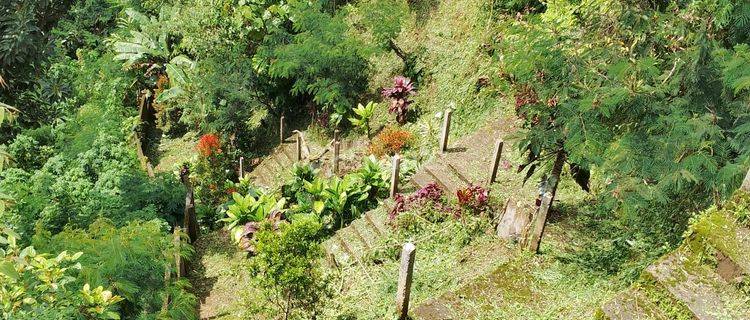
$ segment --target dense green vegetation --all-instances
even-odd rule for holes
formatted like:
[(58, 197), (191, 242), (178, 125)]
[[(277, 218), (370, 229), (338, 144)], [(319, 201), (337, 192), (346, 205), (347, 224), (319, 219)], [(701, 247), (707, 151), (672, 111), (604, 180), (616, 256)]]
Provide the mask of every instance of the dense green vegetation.
[[(356, 1), (198, 0), (10, 0), (0, 3), (0, 306), (3, 318), (158, 319), (196, 319), (199, 300), (176, 266), (178, 256), (190, 261), (192, 238), (174, 242), (174, 228), (185, 224), (186, 197), (193, 189), (202, 235), (225, 229), (243, 252), (250, 253), (249, 268), (259, 301), (244, 306), (265, 318), (355, 317), (380, 317), (383, 311), (348, 309), (340, 305), (358, 295), (336, 297), (333, 285), (339, 275), (327, 269), (321, 243), (380, 204), (388, 187), (388, 155), (401, 154), (403, 182), (434, 154), (443, 110), (453, 108), (453, 138), (469, 134), (493, 120), (502, 119), (519, 129), (506, 138), (516, 149), (504, 165), (544, 191), (559, 192), (559, 208), (588, 239), (562, 249), (557, 241), (542, 264), (586, 281), (633, 281), (647, 263), (679, 245), (693, 215), (711, 206), (721, 206), (737, 188), (750, 161), (750, 2), (725, 0), (644, 1), (628, 0), (468, 0), (446, 1), (360, 0)], [(452, 195), (433, 187), (398, 197), (391, 218), (392, 234), (363, 270), (394, 267), (399, 243), (450, 230), (425, 243), (429, 255), (441, 257), (492, 242), (486, 234), (511, 189), (469, 186)], [(293, 178), (277, 190), (268, 190), (236, 174), (240, 156), (249, 164), (268, 153), (278, 142), (279, 120), (283, 115), (292, 129), (309, 129), (311, 139), (325, 146), (337, 128), (350, 140), (362, 142), (349, 166), (331, 177), (324, 177), (330, 169), (300, 164), (291, 169)], [(392, 294), (392, 285), (375, 276), (376, 294)], [(450, 267), (434, 265), (436, 279), (450, 279)], [(187, 141), (185, 149), (169, 149), (174, 141)], [(181, 183), (179, 174), (190, 171), (190, 177)], [(572, 182), (588, 193), (581, 197)]]

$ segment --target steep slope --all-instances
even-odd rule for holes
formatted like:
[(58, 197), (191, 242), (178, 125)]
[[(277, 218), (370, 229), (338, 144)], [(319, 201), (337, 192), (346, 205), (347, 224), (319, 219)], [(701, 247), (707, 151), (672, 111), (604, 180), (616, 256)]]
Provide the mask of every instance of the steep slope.
[(703, 213), (693, 225), (683, 245), (651, 265), (642, 273), (640, 281), (627, 291), (619, 295), (602, 307), (598, 315), (601, 319), (750, 319), (750, 297), (747, 277), (750, 273), (750, 227), (747, 223), (750, 204), (750, 188), (739, 190), (725, 207), (720, 209), (714, 208)]
[(253, 167), (249, 160), (244, 164), (247, 176), (251, 178), (256, 186), (265, 187), (269, 189), (276, 189), (288, 181), (291, 175), (291, 169), (298, 160), (297, 147), (297, 138), (300, 133), (302, 137), (301, 144), (301, 156), (303, 162), (307, 162), (313, 159), (313, 166), (318, 167), (322, 161), (327, 160), (323, 156), (330, 148), (330, 143), (325, 146), (321, 146), (305, 138), (305, 132), (298, 133), (296, 132), (287, 137), (267, 156), (259, 160)]
[[(411, 178), (410, 183), (413, 187), (420, 188), (434, 182), (450, 195), (455, 195), (457, 191), (466, 187), (470, 184), (487, 186), (495, 142), (513, 132), (512, 119), (492, 121), (473, 134), (449, 143), (448, 151), (436, 154), (432, 160), (421, 166)], [(382, 202), (380, 206), (336, 233), (332, 238), (326, 241), (324, 245), (328, 252), (334, 256), (337, 263), (354, 263), (373, 251), (380, 240), (390, 232), (388, 225), (388, 214), (393, 208), (394, 202), (389, 199)], [(512, 190), (522, 190), (520, 179), (511, 180), (501, 174), (502, 188), (496, 188), (495, 193), (504, 195), (501, 189)], [(516, 193), (514, 200), (523, 203), (534, 203), (534, 192)], [(407, 185), (406, 190), (412, 189)]]

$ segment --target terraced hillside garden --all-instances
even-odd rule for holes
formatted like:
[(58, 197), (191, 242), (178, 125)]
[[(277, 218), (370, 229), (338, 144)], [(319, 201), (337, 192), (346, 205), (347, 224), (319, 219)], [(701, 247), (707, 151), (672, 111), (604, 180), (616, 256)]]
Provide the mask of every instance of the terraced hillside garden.
[(8, 0), (0, 3), (0, 319), (285, 319), (750, 319), (747, 282), (748, 192), (750, 184), (750, 4), (747, 0), (642, 1), (638, 0), (309, 0)]

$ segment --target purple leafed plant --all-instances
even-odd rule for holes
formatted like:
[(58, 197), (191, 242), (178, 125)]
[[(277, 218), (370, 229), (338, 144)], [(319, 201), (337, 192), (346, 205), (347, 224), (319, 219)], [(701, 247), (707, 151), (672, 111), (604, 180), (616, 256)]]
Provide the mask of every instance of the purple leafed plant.
[(380, 93), (386, 98), (392, 99), (389, 109), (389, 113), (395, 113), (397, 121), (400, 125), (406, 123), (406, 119), (409, 107), (412, 101), (407, 98), (414, 92), (413, 82), (410, 79), (402, 76), (396, 76), (394, 79), (394, 86), (390, 88), (384, 88)]
[(431, 182), (418, 190), (407, 198), (400, 194), (396, 195), (395, 200), (395, 205), (389, 214), (389, 218), (392, 222), (401, 213), (406, 211), (416, 206), (421, 206), (427, 203), (431, 203), (441, 210), (444, 211), (450, 211), (450, 208), (445, 207), (442, 201), (443, 191), (435, 182)]
[(417, 199), (425, 199), (430, 200), (436, 202), (440, 201), (443, 195), (443, 190), (434, 182), (430, 182), (425, 186), (421, 189), (417, 190), (413, 196)]

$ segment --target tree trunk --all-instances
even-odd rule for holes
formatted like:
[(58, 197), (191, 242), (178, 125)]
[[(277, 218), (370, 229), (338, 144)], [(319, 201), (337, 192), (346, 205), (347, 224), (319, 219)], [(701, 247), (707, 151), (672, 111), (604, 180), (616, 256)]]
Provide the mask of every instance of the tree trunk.
[(562, 146), (557, 152), (555, 161), (552, 169), (550, 183), (550, 190), (549, 190), (552, 194), (552, 200), (554, 200), (561, 175), (566, 159), (567, 155)]
[(389, 39), (388, 42), (389, 47), (394, 51), (399, 58), (406, 64), (408, 63), (408, 57), (406, 53), (400, 48), (396, 45), (393, 39)]

